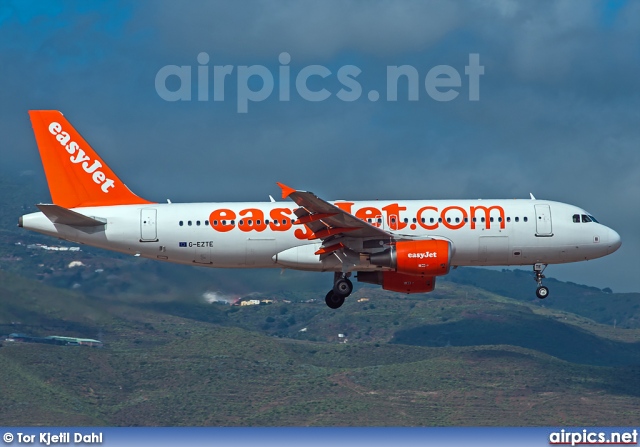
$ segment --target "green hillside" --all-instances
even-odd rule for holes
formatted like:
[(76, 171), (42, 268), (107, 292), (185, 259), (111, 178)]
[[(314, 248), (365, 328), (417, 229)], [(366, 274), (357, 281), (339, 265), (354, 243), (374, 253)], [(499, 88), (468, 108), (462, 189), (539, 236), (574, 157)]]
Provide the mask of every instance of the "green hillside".
[[(638, 332), (600, 325), (580, 317), (538, 309), (470, 287), (445, 284), (437, 294), (414, 297), (387, 294), (379, 289), (362, 289), (337, 313), (318, 302), (242, 307), (206, 303), (195, 297), (142, 296), (128, 301), (118, 296), (98, 297), (52, 287), (0, 271), (1, 294), (0, 321), (12, 329), (50, 335), (98, 337), (106, 343), (103, 349), (4, 342), (0, 352), (2, 398), (7, 404), (0, 416), (1, 425), (436, 425), (631, 425), (640, 417), (637, 354)], [(536, 332), (541, 342), (524, 348)], [(358, 303), (363, 296), (371, 300)]]
[(594, 287), (559, 281), (553, 278), (546, 278), (545, 283), (552, 291), (548, 298), (543, 301), (537, 300), (532, 292), (533, 290), (532, 272), (518, 269), (501, 271), (477, 268), (461, 268), (453, 270), (445, 279), (459, 284), (475, 286), (497, 294), (510, 297), (525, 302), (533, 302), (551, 309), (561, 310), (582, 315), (597, 322), (627, 328), (640, 328), (640, 293), (609, 293)]

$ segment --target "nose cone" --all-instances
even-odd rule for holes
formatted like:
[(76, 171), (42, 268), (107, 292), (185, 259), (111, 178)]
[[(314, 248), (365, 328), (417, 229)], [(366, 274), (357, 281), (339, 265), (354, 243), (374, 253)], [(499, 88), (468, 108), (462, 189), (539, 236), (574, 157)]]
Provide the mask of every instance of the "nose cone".
[(609, 254), (613, 253), (614, 252), (620, 248), (621, 244), (621, 239), (619, 234), (615, 231), (611, 229), (609, 229), (608, 242), (609, 250)]

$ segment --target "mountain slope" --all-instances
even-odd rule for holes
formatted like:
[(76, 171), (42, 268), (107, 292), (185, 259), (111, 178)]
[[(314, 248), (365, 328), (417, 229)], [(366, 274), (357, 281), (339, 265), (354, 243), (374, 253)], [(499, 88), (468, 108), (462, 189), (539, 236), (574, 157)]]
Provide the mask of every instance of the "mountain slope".
[[(0, 381), (10, 384), (1, 391), (10, 411), (0, 413), (1, 425), (374, 425), (632, 425), (640, 416), (640, 368), (636, 367), (638, 331), (607, 327), (574, 315), (544, 309), (467, 286), (444, 284), (437, 294), (414, 297), (390, 295), (378, 289), (362, 289), (338, 312), (327, 309), (323, 303), (282, 303), (265, 306), (233, 307), (222, 304), (206, 304), (197, 296), (132, 296), (130, 303), (118, 295), (95, 297), (51, 287), (1, 272), (0, 324), (19, 317), (21, 327), (47, 335), (101, 336), (106, 346), (102, 349), (3, 342), (0, 352)], [(539, 339), (532, 348), (557, 351), (554, 356), (521, 347), (537, 335)], [(343, 344), (337, 334), (343, 333), (349, 341)], [(356, 302), (366, 296), (370, 301)]]

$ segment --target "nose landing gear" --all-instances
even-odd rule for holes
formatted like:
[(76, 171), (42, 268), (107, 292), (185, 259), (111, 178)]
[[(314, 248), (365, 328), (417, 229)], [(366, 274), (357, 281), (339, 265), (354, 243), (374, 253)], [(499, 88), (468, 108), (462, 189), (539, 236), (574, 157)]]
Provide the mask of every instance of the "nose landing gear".
[(548, 296), (549, 292), (548, 288), (542, 285), (542, 281), (545, 277), (543, 273), (547, 266), (547, 264), (542, 264), (536, 263), (538, 264), (534, 264), (533, 268), (535, 276), (535, 280), (538, 285), (536, 292), (536, 296), (540, 299), (544, 299)]
[(325, 301), (328, 307), (332, 309), (336, 309), (340, 307), (344, 304), (345, 298), (351, 294), (353, 290), (353, 283), (348, 279), (349, 273), (335, 273), (334, 278), (334, 284), (333, 289), (328, 292), (325, 298)]

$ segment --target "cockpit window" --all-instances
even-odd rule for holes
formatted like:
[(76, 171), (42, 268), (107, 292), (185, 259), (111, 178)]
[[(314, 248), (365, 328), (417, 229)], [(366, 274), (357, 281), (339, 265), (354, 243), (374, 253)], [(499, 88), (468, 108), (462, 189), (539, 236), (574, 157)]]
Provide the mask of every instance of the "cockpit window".
[(579, 223), (580, 221), (580, 215), (578, 214), (574, 214), (573, 217), (573, 222), (575, 223)]
[(583, 214), (582, 216), (581, 214), (582, 220), (583, 223), (591, 222), (591, 218), (590, 220), (589, 216)]
[(598, 223), (599, 223), (592, 215), (588, 215), (588, 216), (593, 222)]

